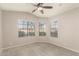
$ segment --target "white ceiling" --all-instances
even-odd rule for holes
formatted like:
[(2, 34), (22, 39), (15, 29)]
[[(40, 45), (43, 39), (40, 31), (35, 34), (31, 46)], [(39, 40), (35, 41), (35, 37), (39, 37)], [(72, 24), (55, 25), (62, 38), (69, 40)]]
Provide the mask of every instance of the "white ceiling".
[(44, 9), (44, 14), (42, 14), (38, 11), (37, 11), (33, 13), (32, 13), (32, 9), (33, 10), (37, 7), (33, 6), (33, 3), (0, 3), (0, 7), (2, 10), (15, 11), (28, 12), (33, 14), (40, 17), (50, 17), (64, 12), (75, 8), (79, 7), (79, 4), (77, 3), (46, 3), (43, 5), (49, 6), (47, 5), (52, 6), (53, 6), (53, 9)]

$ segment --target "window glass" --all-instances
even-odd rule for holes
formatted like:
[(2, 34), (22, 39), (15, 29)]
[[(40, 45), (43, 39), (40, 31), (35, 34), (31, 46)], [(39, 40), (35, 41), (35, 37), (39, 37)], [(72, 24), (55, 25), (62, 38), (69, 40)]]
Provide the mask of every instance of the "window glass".
[(51, 37), (58, 37), (58, 20), (56, 19), (51, 21), (50, 29), (50, 33)]
[(40, 22), (39, 25), (39, 36), (46, 36), (46, 24), (42, 22)]
[(24, 20), (19, 20), (18, 23), (18, 31), (19, 29), (18, 34), (19, 37), (30, 36), (35, 36), (35, 26), (33, 22)]

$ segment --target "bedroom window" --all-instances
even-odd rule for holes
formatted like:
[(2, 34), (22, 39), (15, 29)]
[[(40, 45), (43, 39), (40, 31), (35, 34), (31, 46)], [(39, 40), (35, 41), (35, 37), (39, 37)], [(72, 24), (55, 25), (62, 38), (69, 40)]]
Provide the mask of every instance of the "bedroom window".
[(20, 37), (31, 36), (35, 36), (35, 26), (33, 22), (24, 20), (19, 20), (18, 23), (18, 36)]
[(28, 36), (35, 36), (35, 24), (32, 22), (27, 22), (27, 32)]
[(51, 22), (50, 29), (50, 33), (51, 37), (58, 37), (58, 20), (56, 19), (57, 20), (52, 20)]
[(46, 24), (42, 22), (40, 22), (39, 25), (39, 36), (46, 36)]

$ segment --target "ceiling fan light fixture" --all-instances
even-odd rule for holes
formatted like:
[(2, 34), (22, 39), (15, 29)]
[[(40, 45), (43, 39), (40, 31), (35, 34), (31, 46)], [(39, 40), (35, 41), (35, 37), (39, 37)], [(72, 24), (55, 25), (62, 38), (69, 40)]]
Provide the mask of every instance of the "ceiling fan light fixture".
[(41, 8), (40, 6), (38, 9), (39, 12), (39, 10), (43, 10), (42, 6)]
[(36, 5), (34, 4), (35, 7), (38, 7), (32, 11), (32, 13), (36, 11), (36, 10), (42, 12), (40, 13), (44, 14), (44, 10), (42, 9), (52, 9), (54, 7), (50, 6), (43, 6), (44, 3), (39, 3)]

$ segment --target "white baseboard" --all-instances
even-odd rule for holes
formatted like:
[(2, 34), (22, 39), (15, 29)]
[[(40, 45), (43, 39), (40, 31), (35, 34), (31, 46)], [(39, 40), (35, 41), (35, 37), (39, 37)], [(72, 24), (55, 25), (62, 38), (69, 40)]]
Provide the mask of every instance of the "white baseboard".
[[(22, 46), (27, 45), (38, 42), (37, 40), (36, 42), (32, 42), (28, 43), (20, 44), (13, 46), (11, 46), (7, 47), (1, 49), (4, 50), (12, 48), (18, 47)], [(46, 43), (48, 43), (47, 41)], [(40, 42), (41, 42), (41, 41), (40, 40)]]
[[(4, 50), (12, 48), (18, 47), (30, 44), (34, 43), (36, 42), (32, 42), (28, 43), (21, 44), (14, 46), (10, 46), (6, 48), (2, 48), (2, 50)], [(68, 47), (59, 45), (59, 44), (49, 42), (45, 42), (48, 43), (53, 44), (60, 47), (73, 51), (79, 53), (79, 51), (72, 49)]]
[(20, 44), (13, 46), (11, 46), (7, 47), (1, 49), (4, 50), (12, 48), (18, 47), (30, 44), (34, 43), (35, 42), (31, 42), (29, 43)]
[(79, 53), (79, 51), (77, 50), (75, 50), (65, 46), (61, 46), (60, 44), (52, 43), (50, 41), (50, 43), (63, 48), (70, 50), (74, 52)]

